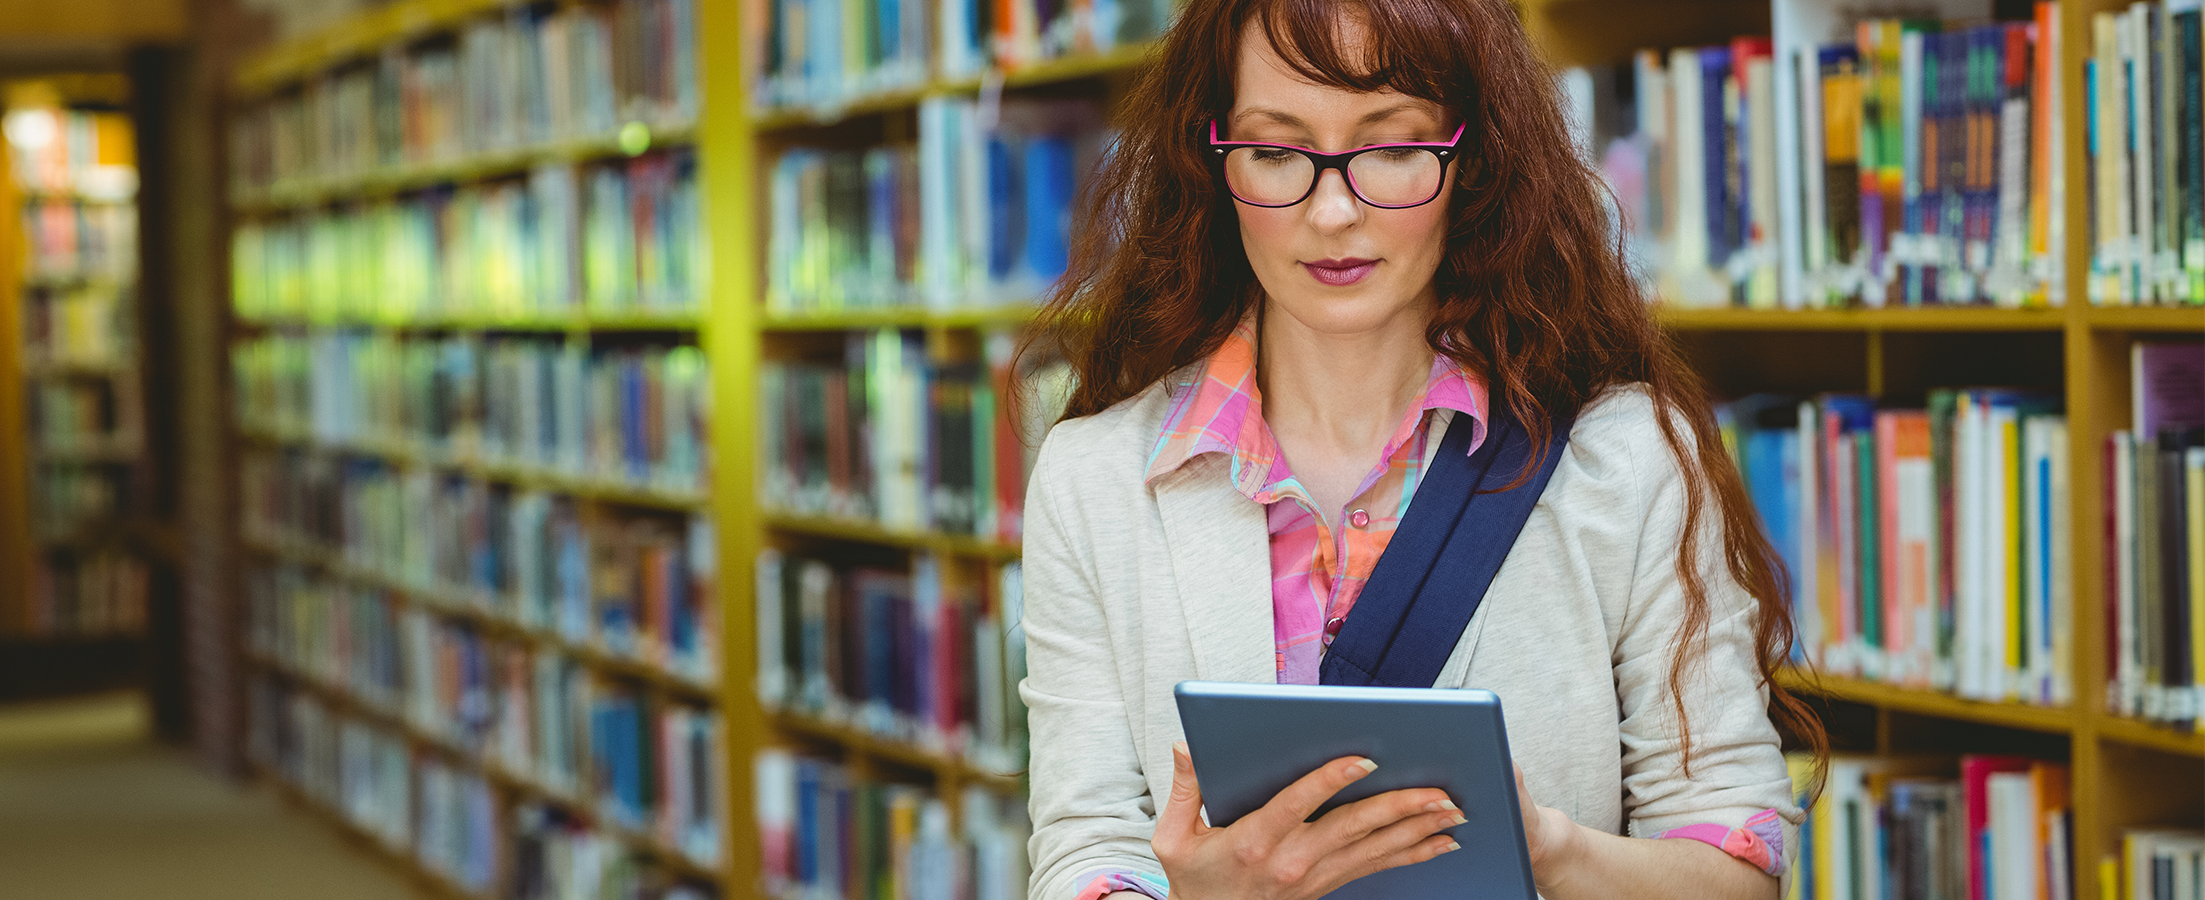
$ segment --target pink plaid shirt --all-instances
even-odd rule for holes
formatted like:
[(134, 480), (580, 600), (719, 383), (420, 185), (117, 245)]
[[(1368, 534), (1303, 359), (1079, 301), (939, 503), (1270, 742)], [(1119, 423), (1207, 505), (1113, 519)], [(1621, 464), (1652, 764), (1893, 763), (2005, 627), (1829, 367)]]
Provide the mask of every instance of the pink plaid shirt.
[(1166, 417), (1145, 476), (1150, 482), (1206, 452), (1229, 455), (1233, 482), (1240, 492), (1266, 507), (1272, 560), (1275, 655), (1279, 683), (1316, 684), (1323, 652), (1352, 607), (1405, 512), (1423, 473), (1430, 412), (1444, 407), (1469, 417), (1479, 430), (1470, 450), (1482, 442), (1488, 390), (1445, 355), (1435, 355), (1422, 398), (1411, 404), (1386, 445), (1383, 457), (1365, 476), (1349, 506), (1320, 515), (1311, 496), (1294, 475), (1262, 415), (1262, 399), (1257, 384), (1255, 318), (1249, 316), (1208, 360), (1196, 385), (1180, 393)]
[[(1432, 411), (1445, 408), (1467, 417), (1478, 431), (1469, 449), (1473, 454), (1484, 438), (1488, 404), (1487, 386), (1443, 355), (1435, 355), (1423, 396), (1411, 404), (1386, 446), (1383, 457), (1364, 478), (1353, 501), (1328, 517), (1320, 516), (1307, 491), (1294, 476), (1262, 414), (1257, 384), (1255, 318), (1247, 317), (1206, 362), (1196, 384), (1180, 393), (1166, 416), (1144, 478), (1152, 481), (1204, 453), (1226, 453), (1236, 489), (1266, 508), (1272, 561), (1275, 657), (1278, 684), (1317, 684), (1323, 652), (1349, 613), (1406, 510), (1423, 473)], [(1709, 824), (1681, 827), (1660, 836), (1704, 841), (1777, 876), (1784, 871), (1781, 823), (1771, 809), (1735, 829)], [(1075, 900), (1094, 900), (1122, 890), (1166, 900), (1169, 885), (1159, 874), (1104, 870), (1092, 873)]]

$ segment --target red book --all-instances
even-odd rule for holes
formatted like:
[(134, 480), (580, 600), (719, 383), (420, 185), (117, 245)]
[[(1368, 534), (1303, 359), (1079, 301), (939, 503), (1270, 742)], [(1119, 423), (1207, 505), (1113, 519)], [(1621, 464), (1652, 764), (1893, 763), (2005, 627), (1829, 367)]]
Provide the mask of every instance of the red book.
[(1966, 830), (1966, 868), (1969, 900), (1989, 900), (1986, 889), (1988, 881), (1988, 838), (1987, 834), (1989, 807), (1987, 781), (1992, 774), (2014, 772), (2029, 772), (2036, 761), (2025, 757), (1994, 755), (1970, 755), (1962, 757), (1960, 763)]

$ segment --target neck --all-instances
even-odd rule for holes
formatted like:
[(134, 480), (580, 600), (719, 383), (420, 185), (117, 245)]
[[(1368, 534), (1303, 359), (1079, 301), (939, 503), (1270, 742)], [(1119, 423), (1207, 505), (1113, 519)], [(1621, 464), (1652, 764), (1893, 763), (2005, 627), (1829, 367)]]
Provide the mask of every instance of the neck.
[(1359, 450), (1384, 443), (1398, 425), (1406, 407), (1420, 395), (1428, 381), (1433, 354), (1424, 340), (1425, 322), (1421, 316), (1397, 316), (1367, 330), (1344, 333), (1318, 332), (1273, 307), (1265, 311), (1260, 324), (1261, 350), (1257, 358), (1264, 419), (1276, 433), (1290, 433), (1331, 448)]

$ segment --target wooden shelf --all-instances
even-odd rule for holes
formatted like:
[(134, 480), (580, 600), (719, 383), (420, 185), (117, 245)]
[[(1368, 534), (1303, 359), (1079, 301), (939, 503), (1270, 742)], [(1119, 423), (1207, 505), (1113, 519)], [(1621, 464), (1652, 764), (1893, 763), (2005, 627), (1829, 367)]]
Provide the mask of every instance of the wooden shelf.
[(2010, 702), (1988, 702), (1966, 699), (1934, 691), (1906, 688), (1827, 675), (1813, 676), (1788, 667), (1779, 671), (1779, 680), (1785, 687), (1803, 695), (1866, 705), (1904, 713), (1950, 719), (2000, 727), (2063, 734), (2072, 733), (2078, 720), (2072, 708), (2039, 706)]
[(2188, 331), (2205, 332), (2205, 306), (2093, 306), (2084, 308), (2082, 312), (2083, 320), (2093, 329), (2105, 331)]
[(845, 310), (833, 312), (785, 314), (770, 314), (762, 321), (761, 330), (773, 332), (834, 331), (881, 328), (926, 328), (949, 329), (1022, 325), (1033, 320), (1039, 308), (1031, 304), (1020, 304), (952, 310), (934, 310), (921, 306)]
[(932, 81), (925, 84), (906, 86), (810, 106), (772, 108), (753, 111), (751, 122), (755, 131), (766, 134), (835, 125), (860, 117), (910, 109), (929, 97), (976, 94), (992, 80), (1007, 88), (1024, 88), (1124, 72), (1144, 62), (1156, 45), (1145, 42), (1118, 47), (1101, 53), (1073, 55), (1007, 70), (996, 70), (977, 76)]
[(2170, 725), (2163, 725), (2115, 716), (2100, 716), (2095, 723), (2102, 739), (2130, 746), (2205, 759), (2205, 732), (2185, 731)]
[(1023, 775), (987, 771), (966, 760), (909, 743), (879, 736), (858, 728), (795, 712), (775, 711), (770, 714), (771, 721), (786, 732), (817, 740), (823, 740), (903, 768), (931, 772), (940, 777), (961, 782), (977, 783), (1002, 792), (1015, 792), (1023, 789)]
[(843, 541), (886, 545), (916, 550), (929, 550), (953, 555), (974, 556), (998, 560), (1016, 559), (1020, 554), (1020, 546), (973, 536), (894, 529), (873, 523), (824, 517), (769, 512), (762, 518), (768, 528), (784, 532)]
[[(694, 141), (694, 124), (672, 123), (654, 126), (644, 123), (629, 123), (620, 133), (558, 141), (534, 146), (484, 152), (445, 161), (404, 165), (366, 173), (307, 178), (273, 184), (262, 190), (239, 189), (231, 198), (231, 205), (246, 212), (269, 213), (316, 206), (335, 201), (386, 196), (447, 184), (473, 182), (523, 174), (545, 163), (577, 163), (634, 156), (652, 149), (688, 145)], [(638, 142), (626, 136), (634, 132), (648, 137)]]
[(404, 443), (385, 441), (328, 441), (310, 437), (298, 429), (240, 427), (238, 434), (247, 440), (279, 446), (295, 446), (326, 454), (374, 457), (402, 467), (436, 468), (520, 487), (606, 503), (683, 512), (696, 511), (708, 505), (709, 497), (702, 492), (688, 492), (580, 477), (564, 473), (504, 463), (495, 463), (441, 456)]
[(1753, 310), (1743, 309), (1697, 309), (1658, 305), (1657, 318), (1668, 330), (1687, 331), (2061, 331), (2068, 320), (2067, 311), (2061, 308), (1927, 307), (1862, 309)]

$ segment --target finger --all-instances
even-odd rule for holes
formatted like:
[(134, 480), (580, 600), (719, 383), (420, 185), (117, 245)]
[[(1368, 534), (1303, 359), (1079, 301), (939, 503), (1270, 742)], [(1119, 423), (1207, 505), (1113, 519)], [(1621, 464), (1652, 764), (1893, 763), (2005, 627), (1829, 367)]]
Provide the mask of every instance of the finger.
[(1456, 841), (1443, 830), (1463, 823), (1465, 817), (1458, 811), (1449, 810), (1417, 815), (1380, 828), (1364, 838), (1344, 847), (1320, 861), (1318, 870), (1326, 875), (1338, 877), (1342, 883), (1382, 870), (1431, 858), (1449, 849)]
[(1186, 744), (1182, 741), (1175, 742), (1172, 749), (1173, 765), (1173, 778), (1171, 791), (1163, 811), (1158, 815), (1157, 833), (1173, 836), (1201, 834), (1209, 829), (1201, 822), (1200, 811), (1202, 802), (1200, 789)]
[(1327, 800), (1349, 785), (1369, 775), (1378, 766), (1375, 762), (1363, 757), (1345, 757), (1332, 761), (1302, 777), (1281, 791), (1249, 818), (1260, 820), (1260, 829), (1268, 834), (1281, 837), (1305, 823), (1313, 812)]
[(1431, 813), (1452, 814), (1457, 808), (1444, 791), (1433, 789), (1409, 789), (1388, 792), (1336, 808), (1320, 818), (1312, 830), (1311, 838), (1321, 842), (1328, 848), (1344, 846), (1359, 840), (1378, 830), (1408, 818)]

